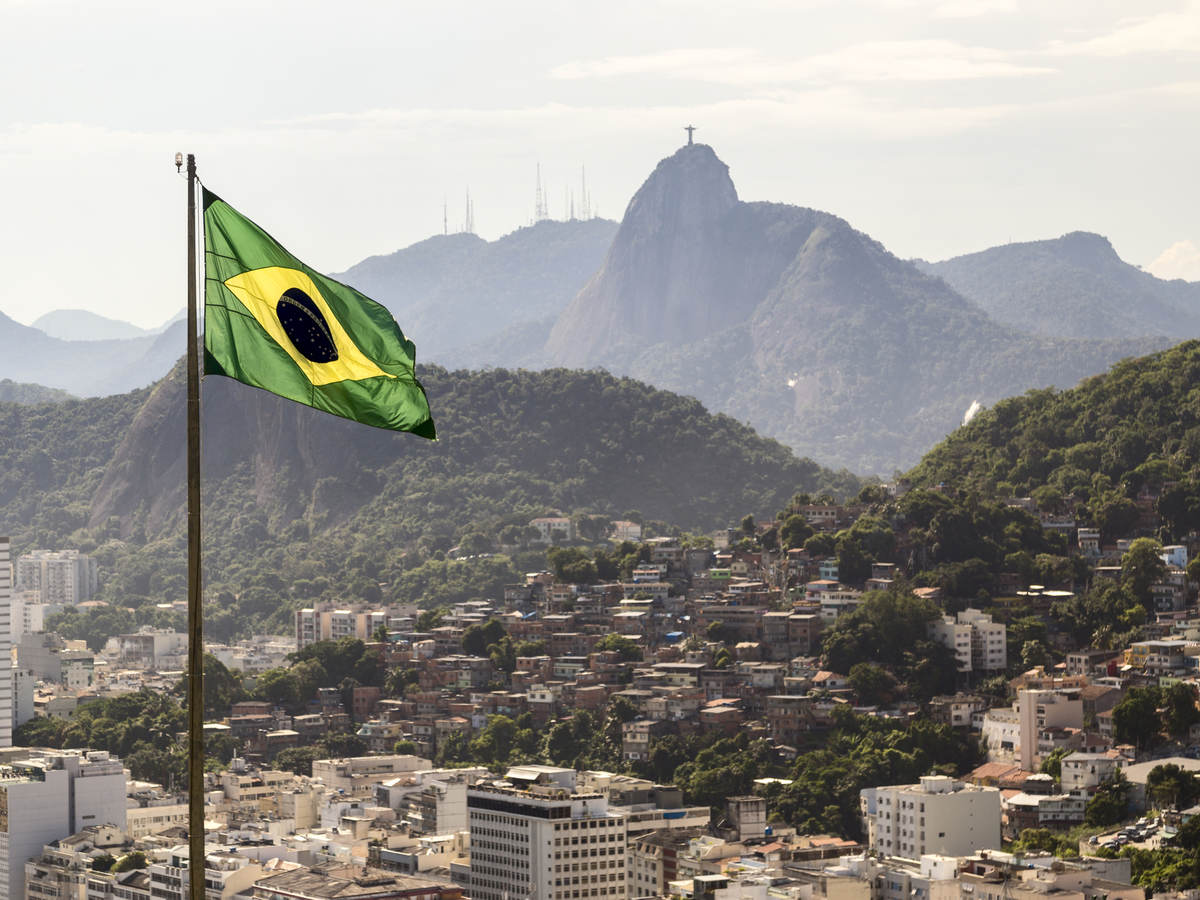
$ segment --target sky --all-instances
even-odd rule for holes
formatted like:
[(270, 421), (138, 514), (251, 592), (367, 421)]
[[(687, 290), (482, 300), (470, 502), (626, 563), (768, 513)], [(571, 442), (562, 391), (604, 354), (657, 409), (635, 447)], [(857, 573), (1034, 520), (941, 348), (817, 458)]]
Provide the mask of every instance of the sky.
[(1162, 276), (1200, 280), (1200, 179), (1195, 171), (1200, 124), (1200, 0), (607, 0), (603, 3), (346, 0), (337, 3), (207, 0), (203, 3), (0, 0), (0, 264), (0, 311), (27, 324), (49, 310), (81, 308), (151, 328), (171, 318), (185, 302), (185, 185), (172, 164), (176, 151), (195, 153), (203, 182), (312, 266), (330, 273), (442, 232), (445, 207), (451, 231), (461, 228), (469, 190), (477, 233), (491, 240), (531, 222), (539, 164), (553, 218), (581, 208), (584, 171), (593, 209), (615, 219), (657, 162), (686, 141), (686, 124), (728, 164), (740, 197), (815, 207), (841, 216), (900, 256), (937, 260), (1010, 241), (1037, 240), (1081, 229), (1107, 235), (1122, 258)]

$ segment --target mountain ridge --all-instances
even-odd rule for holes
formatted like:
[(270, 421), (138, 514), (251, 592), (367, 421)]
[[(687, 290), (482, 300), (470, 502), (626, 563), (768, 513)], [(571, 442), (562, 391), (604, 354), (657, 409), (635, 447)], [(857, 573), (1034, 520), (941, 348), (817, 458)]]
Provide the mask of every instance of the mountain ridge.
[(1052, 239), (1010, 243), (934, 263), (914, 261), (920, 269), (941, 278), (1004, 325), (1046, 336), (1086, 338), (1107, 338), (1138, 335), (1186, 336), (1200, 334), (1200, 283), (1160, 279), (1121, 259), (1106, 236), (1076, 230)]
[[(909, 464), (957, 424), (968, 405), (1051, 384), (1072, 384), (1107, 362), (1164, 347), (1165, 338), (1084, 342), (1028, 336), (999, 324), (943, 280), (924, 273), (833, 214), (803, 207), (739, 202), (726, 166), (707, 145), (690, 145), (661, 161), (632, 199), (602, 268), (557, 320), (545, 348), (552, 363), (602, 367), (700, 398), (710, 408), (726, 411), (796, 448), (797, 452), (860, 471), (886, 473)], [(621, 341), (601, 339), (616, 331)]]

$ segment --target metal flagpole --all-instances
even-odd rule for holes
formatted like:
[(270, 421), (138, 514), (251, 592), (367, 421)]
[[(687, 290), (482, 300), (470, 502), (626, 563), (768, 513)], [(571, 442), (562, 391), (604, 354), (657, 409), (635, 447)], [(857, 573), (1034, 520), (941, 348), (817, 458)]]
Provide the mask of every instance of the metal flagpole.
[(204, 762), (203, 726), (204, 722), (203, 651), (201, 592), (200, 423), (200, 386), (198, 348), (198, 283), (196, 229), (196, 167), (194, 154), (186, 156), (188, 189), (187, 226), (188, 291), (187, 296), (187, 495), (188, 517), (188, 700), (189, 900), (205, 900)]

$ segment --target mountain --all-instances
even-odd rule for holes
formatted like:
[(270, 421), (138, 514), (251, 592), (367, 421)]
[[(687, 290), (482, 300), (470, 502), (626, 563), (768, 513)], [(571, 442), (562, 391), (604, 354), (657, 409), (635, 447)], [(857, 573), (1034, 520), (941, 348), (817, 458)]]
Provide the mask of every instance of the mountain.
[(1166, 335), (1177, 339), (1200, 334), (1200, 283), (1160, 279), (1120, 259), (1106, 237), (1086, 232), (1072, 232), (1056, 239), (1009, 244), (935, 263), (916, 262), (921, 269), (944, 279), (951, 287), (986, 310), (995, 320), (1022, 330), (1055, 337), (1116, 338), (1137, 335)]
[[(618, 515), (635, 507), (648, 517), (706, 530), (724, 524), (734, 512), (774, 513), (796, 491), (857, 491), (858, 479), (826, 470), (725, 416), (710, 416), (698, 402), (600, 372), (494, 370), (481, 374), (424, 366), (422, 375), (438, 425), (440, 440), (431, 443), (403, 434), (362, 427), (220, 377), (204, 381), (205, 486), (219, 498), (232, 484), (274, 521), (305, 518), (317, 528), (355, 521), (359, 533), (386, 522), (393, 542), (509, 516), (520, 506), (607, 509)], [(179, 368), (157, 386), (132, 420), (90, 502), (93, 528), (117, 516), (126, 532), (141, 524), (152, 530), (183, 523), (183, 381)]]
[[(551, 323), (598, 268), (618, 226), (606, 219), (543, 221), (489, 242), (471, 234), (438, 235), (389, 255), (372, 257), (335, 276), (387, 306), (410, 338), (415, 341), (421, 358), (449, 366), (537, 364)], [(480, 361), (480, 352), (491, 355)]]
[[(22, 325), (0, 312), (0, 377), (60, 389), (79, 396), (99, 396), (125, 392), (153, 383), (171, 367), (158, 346), (165, 336), (149, 335), (135, 338), (98, 340), (64, 340), (50, 336), (38, 329)], [(168, 356), (171, 361), (177, 358), (185, 343), (180, 332), (178, 342)]]
[[(242, 611), (260, 625), (268, 615), (286, 615), (286, 600), (331, 595), (376, 596), (381, 582), (393, 585), (389, 597), (430, 600), (455, 577), (463, 594), (483, 597), (519, 576), (507, 560), (479, 562), (491, 573), (473, 582), (472, 569), (441, 566), (439, 553), (469, 536), (491, 545), (502, 530), (554, 510), (638, 517), (704, 531), (729, 524), (747, 513), (770, 518), (798, 491), (851, 496), (862, 487), (856, 476), (824, 469), (726, 416), (709, 414), (697, 401), (604, 373), (559, 370), (464, 372), (425, 366), (421, 370), (439, 428), (439, 441), (359, 426), (220, 377), (203, 383), (203, 514), (207, 582), (212, 596), (237, 595)], [(95, 554), (105, 574), (104, 598), (147, 611), (135, 624), (159, 623), (154, 604), (179, 597), (184, 578), (184, 378), (181, 364), (150, 390), (35, 407), (0, 402), (0, 525), (20, 552), (34, 546), (73, 546)], [(409, 580), (410, 553), (428, 561), (423, 583)], [(531, 550), (519, 565), (545, 565), (545, 556)], [(250, 596), (262, 605), (249, 612)]]
[(31, 326), (55, 338), (70, 341), (87, 341), (143, 337), (154, 332), (138, 327), (126, 322), (106, 317), (82, 309), (60, 310), (46, 313), (33, 322)]
[(1124, 361), (1066, 391), (1040, 390), (1004, 400), (984, 410), (933, 448), (906, 477), (914, 486), (929, 487), (942, 483), (988, 495), (1022, 496), (1048, 485), (1061, 496), (1073, 495), (1084, 501), (1112, 492), (1133, 497), (1143, 485), (1172, 485), (1196, 495), (1192, 511), (1200, 528), (1200, 411), (1195, 402), (1196, 385), (1200, 382), (1200, 341), (1192, 340), (1151, 355)]
[(1121, 357), (1162, 348), (1168, 339), (1086, 341), (1030, 336), (1000, 324), (941, 280), (898, 258), (837, 216), (804, 207), (740, 202), (726, 166), (707, 145), (688, 145), (661, 161), (631, 201), (602, 267), (557, 319), (545, 348), (552, 364), (603, 367), (697, 398), (796, 448), (796, 452), (859, 471), (888, 472), (907, 465), (957, 425), (968, 406), (1049, 384), (1070, 384)]
[(9, 379), (1, 379), (0, 384), (0, 403), (11, 403), (27, 405), (33, 405), (45, 403), (57, 403), (74, 398), (64, 391), (35, 384), (28, 384), (15, 382)]

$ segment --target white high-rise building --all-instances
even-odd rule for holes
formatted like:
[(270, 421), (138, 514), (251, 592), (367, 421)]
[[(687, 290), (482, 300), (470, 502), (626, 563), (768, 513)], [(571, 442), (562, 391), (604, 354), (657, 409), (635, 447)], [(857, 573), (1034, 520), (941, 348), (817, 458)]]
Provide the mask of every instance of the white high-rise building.
[(978, 850), (1001, 848), (1001, 797), (998, 789), (967, 784), (945, 776), (931, 775), (922, 777), (919, 784), (877, 787), (861, 790), (860, 795), (862, 812), (871, 852), (917, 860), (926, 853), (955, 856), (968, 855)]
[(11, 747), (14, 721), (12, 654), (12, 568), (10, 560), (10, 545), (8, 537), (0, 537), (0, 747)]
[(103, 751), (74, 750), (52, 751), (30, 750), (30, 758), (0, 768), (0, 900), (25, 900), (25, 862), (39, 854), (46, 844), (74, 834), (91, 825), (114, 825), (123, 830), (126, 825), (126, 772), (120, 760)]
[(98, 574), (96, 561), (76, 550), (51, 551), (41, 549), (31, 551), (17, 559), (15, 570), (16, 586), (18, 590), (38, 592), (42, 602), (73, 605), (91, 598), (98, 588)]
[(599, 792), (576, 792), (576, 771), (549, 766), (531, 765), (511, 768), (503, 781), (482, 781), (468, 788), (467, 796), (471, 849), (471, 897), (475, 900), (506, 900), (522, 896), (542, 900), (577, 900), (581, 898), (608, 898), (624, 900), (627, 893), (626, 853), (627, 837), (626, 817), (609, 809), (607, 798)]
[(954, 652), (959, 672), (990, 672), (1003, 670), (1007, 665), (1007, 654), (1006, 625), (993, 622), (990, 615), (969, 607), (955, 616), (944, 616), (929, 624), (930, 636)]

